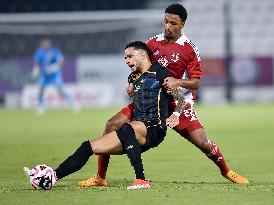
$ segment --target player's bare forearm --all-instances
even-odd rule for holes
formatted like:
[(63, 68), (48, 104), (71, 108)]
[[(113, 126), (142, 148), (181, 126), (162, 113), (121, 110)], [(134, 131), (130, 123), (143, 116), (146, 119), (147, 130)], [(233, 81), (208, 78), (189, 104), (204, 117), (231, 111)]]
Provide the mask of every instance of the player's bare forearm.
[(179, 118), (181, 114), (185, 108), (186, 104), (183, 92), (183, 89), (180, 87), (172, 91), (171, 94), (175, 100), (176, 106), (175, 110), (171, 116), (167, 118), (166, 123), (170, 128), (173, 128), (179, 124)]
[(200, 79), (198, 78), (193, 78), (186, 80), (182, 79), (178, 79), (179, 83), (178, 81), (179, 86), (187, 89), (193, 90), (197, 90), (200, 86)]
[(186, 103), (185, 100), (184, 95), (180, 87), (178, 88), (171, 93), (171, 94), (173, 97), (175, 101), (176, 105), (175, 111), (173, 112), (181, 113), (185, 108)]
[(180, 87), (192, 90), (197, 90), (199, 87), (200, 86), (200, 82), (199, 78), (184, 79), (176, 79), (172, 77), (167, 77), (165, 80), (163, 85), (164, 85), (167, 90), (174, 90)]

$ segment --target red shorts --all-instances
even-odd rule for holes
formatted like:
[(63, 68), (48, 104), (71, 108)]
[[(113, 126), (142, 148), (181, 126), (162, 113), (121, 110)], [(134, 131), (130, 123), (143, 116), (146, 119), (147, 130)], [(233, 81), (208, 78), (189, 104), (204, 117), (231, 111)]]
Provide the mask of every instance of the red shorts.
[[(193, 106), (189, 103), (187, 103), (187, 105), (183, 112), (181, 113), (180, 118), (179, 124), (174, 128), (173, 129), (177, 132), (184, 137), (188, 137), (189, 133), (190, 133), (195, 130), (203, 127), (198, 118), (194, 110)], [(133, 110), (134, 106), (133, 103), (130, 103), (119, 112), (122, 113), (125, 115), (131, 120), (133, 115)], [(171, 104), (170, 102), (169, 111), (171, 115), (174, 110), (176, 105), (173, 101)]]

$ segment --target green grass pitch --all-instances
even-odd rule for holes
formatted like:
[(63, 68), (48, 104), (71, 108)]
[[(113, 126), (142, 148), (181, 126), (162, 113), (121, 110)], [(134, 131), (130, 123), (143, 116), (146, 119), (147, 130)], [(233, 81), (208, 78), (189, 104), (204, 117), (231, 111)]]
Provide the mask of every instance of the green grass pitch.
[(82, 170), (63, 179), (50, 191), (39, 191), (32, 188), (23, 172), (23, 166), (31, 167), (37, 164), (46, 163), (55, 168), (61, 162), (77, 148), (84, 140), (97, 137), (102, 133), (106, 120), (118, 111), (118, 108), (109, 109), (83, 110), (77, 114), (70, 111), (50, 111), (42, 116), (38, 116), (32, 111), (0, 111), (0, 205), (49, 204), (85, 204), (98, 205), (111, 204), (115, 205), (128, 204), (132, 205), (145, 204), (152, 205), (199, 204), (203, 205), (244, 204), (248, 205), (267, 204), (274, 204), (274, 104), (251, 104), (249, 105), (197, 106), (197, 113), (211, 139), (218, 144), (225, 157), (230, 168), (247, 177), (251, 183), (247, 185), (237, 185), (230, 183), (221, 176), (216, 166), (191, 144), (177, 135), (174, 131), (169, 130), (165, 141), (157, 148), (149, 151), (143, 155), (143, 159), (146, 177), (152, 180), (152, 188), (148, 190), (125, 190), (134, 178), (134, 173), (126, 156), (113, 156), (109, 166), (108, 177), (109, 187), (97, 187), (86, 189), (81, 189), (76, 186), (77, 181), (95, 175), (97, 168), (97, 156), (93, 156)]

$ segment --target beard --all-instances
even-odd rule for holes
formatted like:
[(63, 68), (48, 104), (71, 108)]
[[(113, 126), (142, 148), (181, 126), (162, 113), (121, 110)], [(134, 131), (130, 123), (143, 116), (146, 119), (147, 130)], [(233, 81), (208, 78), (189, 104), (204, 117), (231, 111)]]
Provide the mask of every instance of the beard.
[(174, 38), (174, 36), (172, 32), (168, 31), (165, 30), (165, 31), (164, 35), (166, 39), (170, 39), (169, 40)]

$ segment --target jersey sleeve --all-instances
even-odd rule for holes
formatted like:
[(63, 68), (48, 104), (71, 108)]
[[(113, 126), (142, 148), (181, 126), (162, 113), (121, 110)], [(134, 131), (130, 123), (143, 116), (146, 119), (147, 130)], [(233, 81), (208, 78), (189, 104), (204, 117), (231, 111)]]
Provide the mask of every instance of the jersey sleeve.
[(189, 56), (187, 66), (187, 70), (189, 78), (199, 78), (203, 75), (203, 71), (201, 65), (201, 61), (199, 53), (199, 51), (196, 45), (191, 42), (189, 44), (188, 54)]
[(157, 80), (159, 80), (161, 84), (165, 81), (163, 80), (168, 77), (172, 77), (172, 76), (171, 72), (166, 69), (162, 67), (160, 67), (158, 71), (156, 76)]

